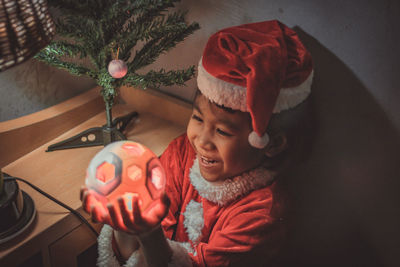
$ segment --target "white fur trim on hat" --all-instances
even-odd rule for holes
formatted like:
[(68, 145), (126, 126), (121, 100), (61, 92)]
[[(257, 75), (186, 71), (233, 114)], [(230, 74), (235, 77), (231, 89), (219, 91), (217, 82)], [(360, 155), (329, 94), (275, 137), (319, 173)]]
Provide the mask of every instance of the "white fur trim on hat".
[(282, 88), (279, 94), (275, 105), (272, 113), (279, 113), (282, 111), (287, 110), (293, 108), (303, 102), (307, 98), (311, 91), (311, 87), (313, 79), (314, 71), (312, 70), (307, 79), (303, 83), (298, 86), (290, 88)]
[(269, 142), (269, 136), (266, 132), (263, 136), (260, 137), (255, 131), (253, 131), (249, 134), (248, 139), (248, 140), (251, 146), (261, 149), (266, 147)]
[(204, 220), (202, 203), (196, 202), (195, 200), (191, 200), (188, 204), (185, 209), (185, 211), (183, 214), (184, 218), (184, 222), (183, 223), (189, 238), (194, 244), (198, 244), (202, 235), (202, 230), (204, 226)]
[[(202, 64), (202, 59), (200, 59), (198, 66), (197, 84), (200, 91), (209, 99), (219, 105), (220, 105), (244, 112), (248, 112), (247, 103), (246, 87), (244, 87), (227, 82), (217, 78), (208, 73), (204, 68)], [(306, 80), (298, 86), (290, 88), (282, 88), (279, 94), (272, 113), (278, 113), (282, 111), (287, 110), (296, 106), (305, 100), (311, 92), (311, 87), (313, 76), (313, 70)]]
[(197, 85), (202, 94), (215, 103), (230, 108), (244, 112), (247, 112), (246, 95), (246, 88), (241, 86), (226, 82), (222, 80), (216, 78), (207, 72), (202, 65), (202, 59), (200, 59), (198, 67)]
[(250, 171), (218, 183), (209, 182), (202, 177), (199, 167), (198, 158), (196, 158), (190, 171), (189, 176), (191, 183), (198, 192), (200, 196), (212, 202), (222, 206), (232, 201), (240, 196), (244, 195), (252, 191), (269, 185), (274, 179), (272, 173), (262, 166), (251, 170)]

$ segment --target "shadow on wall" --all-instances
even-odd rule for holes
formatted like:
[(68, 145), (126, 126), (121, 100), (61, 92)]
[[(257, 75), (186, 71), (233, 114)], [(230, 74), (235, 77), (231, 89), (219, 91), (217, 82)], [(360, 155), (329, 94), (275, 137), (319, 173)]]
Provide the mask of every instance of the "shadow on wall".
[(400, 266), (400, 192), (400, 166), (399, 162), (400, 136), (376, 101), (360, 81), (344, 63), (312, 37), (296, 27), (295, 29), (313, 56), (315, 69), (312, 98), (317, 122), (309, 136), (315, 136), (309, 156), (305, 155), (306, 160), (291, 170), (289, 174), (282, 178), (288, 189), (291, 201), (288, 220), (290, 224), (288, 240), (279, 259), (279, 266)]

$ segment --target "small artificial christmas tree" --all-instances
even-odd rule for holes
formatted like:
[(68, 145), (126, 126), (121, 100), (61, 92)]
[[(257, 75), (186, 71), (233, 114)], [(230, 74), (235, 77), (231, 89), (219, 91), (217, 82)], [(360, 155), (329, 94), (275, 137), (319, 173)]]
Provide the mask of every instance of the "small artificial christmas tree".
[[(125, 85), (141, 88), (157, 88), (161, 86), (182, 85), (194, 76), (194, 65), (184, 70), (167, 71), (163, 69), (149, 71), (145, 74), (139, 74), (137, 71), (154, 62), (163, 53), (174, 47), (200, 27), (197, 23), (186, 24), (185, 19), (185, 13), (179, 11), (167, 12), (178, 0), (49, 0), (49, 5), (58, 9), (61, 15), (56, 22), (56, 31), (59, 39), (54, 41), (34, 57), (58, 68), (66, 70), (75, 75), (85, 75), (94, 79), (102, 88), (101, 92), (106, 106), (107, 122), (105, 126), (90, 129), (64, 142), (59, 147), (55, 145), (48, 150), (104, 144), (124, 138), (121, 132), (130, 119), (125, 118), (112, 121), (111, 109), (118, 92), (118, 88)], [(71, 59), (78, 58), (90, 58), (90, 65), (72, 62)], [(96, 134), (96, 141), (83, 143), (79, 141), (90, 134)], [(124, 124), (116, 129), (121, 120)]]

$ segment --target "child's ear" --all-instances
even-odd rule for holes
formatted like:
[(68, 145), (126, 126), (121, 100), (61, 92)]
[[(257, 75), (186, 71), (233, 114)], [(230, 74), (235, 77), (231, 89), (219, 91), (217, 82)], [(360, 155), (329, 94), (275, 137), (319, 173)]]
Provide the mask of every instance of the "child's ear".
[(270, 136), (270, 140), (266, 148), (265, 149), (265, 155), (271, 158), (276, 156), (286, 150), (288, 145), (286, 135), (282, 132), (278, 132), (280, 133), (276, 133), (272, 136)]

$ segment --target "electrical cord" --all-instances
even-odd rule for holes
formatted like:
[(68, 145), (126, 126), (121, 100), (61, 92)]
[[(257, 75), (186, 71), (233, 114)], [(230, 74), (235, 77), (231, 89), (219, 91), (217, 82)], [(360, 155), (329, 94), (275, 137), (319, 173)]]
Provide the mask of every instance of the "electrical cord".
[(93, 227), (81, 214), (62, 202), (45, 192), (36, 186), (25, 180), (21, 178), (15, 177), (13, 177), (3, 172), (4, 176), (4, 181), (13, 180), (17, 180), (25, 183), (43, 195), (69, 211), (74, 215), (86, 225), (88, 226), (91, 231), (95, 234), (96, 238), (98, 237), (98, 233), (97, 232)]

